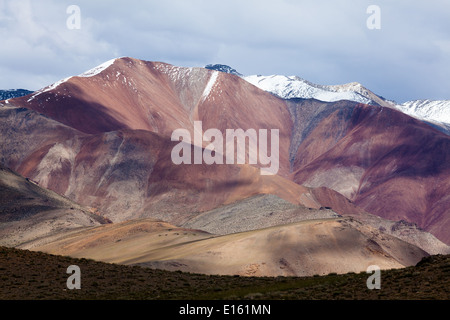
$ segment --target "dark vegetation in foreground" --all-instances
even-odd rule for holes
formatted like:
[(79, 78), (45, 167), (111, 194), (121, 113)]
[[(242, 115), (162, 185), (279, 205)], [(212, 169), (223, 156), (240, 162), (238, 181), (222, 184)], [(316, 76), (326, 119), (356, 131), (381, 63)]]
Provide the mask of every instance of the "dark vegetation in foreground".
[[(365, 284), (369, 275), (364, 272), (341, 275), (333, 274), (305, 278), (293, 277), (260, 278), (256, 277), (214, 276), (157, 270), (134, 266), (127, 266), (103, 263), (87, 259), (78, 259), (10, 248), (0, 247), (0, 299), (26, 300), (47, 299), (55, 300), (66, 299), (135, 299), (139, 300), (150, 299), (209, 299), (327, 299), (367, 299), (371, 300), (386, 299), (443, 299), (448, 300), (450, 296), (450, 255), (438, 255), (425, 258), (415, 266), (402, 269), (381, 271), (381, 290), (369, 290)], [(78, 265), (81, 270), (81, 290), (69, 290), (66, 286), (67, 278), (71, 275), (66, 273), (69, 265)]]

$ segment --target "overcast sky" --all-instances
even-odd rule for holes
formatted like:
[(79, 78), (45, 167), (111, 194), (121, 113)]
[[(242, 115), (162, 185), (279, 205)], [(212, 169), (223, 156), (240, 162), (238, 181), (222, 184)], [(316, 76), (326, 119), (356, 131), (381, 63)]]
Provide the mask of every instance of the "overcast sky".
[[(162, 61), (181, 66), (202, 67), (210, 63), (220, 63), (229, 65), (246, 75), (258, 74), (267, 75), (275, 74), (296, 75), (318, 84), (340, 84), (357, 81), (383, 97), (401, 102), (416, 99), (450, 99), (450, 1), (446, 0), (328, 0), (271, 0), (208, 0), (120, 1), (0, 0), (0, 89), (21, 88), (36, 90), (66, 77), (79, 74), (111, 58), (126, 56), (152, 61)], [(377, 5), (381, 10), (381, 29), (369, 29), (366, 22), (371, 15), (366, 12), (369, 5)], [(73, 21), (66, 8), (74, 4), (80, 8), (80, 29), (68, 29), (66, 20)]]

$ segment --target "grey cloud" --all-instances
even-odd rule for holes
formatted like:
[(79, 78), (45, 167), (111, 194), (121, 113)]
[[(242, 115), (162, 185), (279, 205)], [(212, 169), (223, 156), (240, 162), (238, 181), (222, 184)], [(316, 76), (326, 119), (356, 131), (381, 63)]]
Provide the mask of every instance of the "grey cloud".
[[(326, 1), (298, 0), (270, 1), (266, 0), (216, 1), (197, 0), (147, 1), (78, 1), (82, 16), (82, 30), (69, 30), (64, 26), (68, 16), (65, 11), (70, 1), (45, 0), (41, 1), (8, 0), (0, 2), (0, 35), (5, 48), (0, 53), (0, 88), (26, 87), (30, 89), (37, 89), (67, 76), (80, 73), (108, 59), (119, 56), (130, 56), (147, 60), (157, 60), (184, 66), (201, 66), (211, 63), (228, 63), (243, 74), (276, 74), (297, 75), (317, 83), (330, 84), (358, 81), (383, 96), (400, 101), (421, 98), (450, 99), (448, 95), (450, 56), (450, 24), (448, 17), (450, 6), (447, 1), (366, 1), (334, 0)], [(382, 30), (368, 30), (366, 26), (366, 8), (371, 4), (378, 4), (381, 8)]]

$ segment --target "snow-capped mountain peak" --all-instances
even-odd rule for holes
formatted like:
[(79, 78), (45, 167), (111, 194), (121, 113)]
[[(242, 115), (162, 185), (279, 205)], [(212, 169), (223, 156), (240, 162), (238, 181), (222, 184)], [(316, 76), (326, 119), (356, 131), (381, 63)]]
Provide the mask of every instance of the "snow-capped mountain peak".
[(368, 97), (360, 93), (361, 92), (368, 91), (362, 85), (356, 82), (344, 85), (334, 86), (327, 86), (314, 84), (297, 76), (270, 75), (272, 76), (251, 75), (251, 76), (244, 77), (244, 79), (263, 90), (270, 92), (284, 99), (300, 98), (307, 99), (315, 99), (330, 102), (342, 100), (349, 100), (367, 104), (373, 103), (373, 101)]

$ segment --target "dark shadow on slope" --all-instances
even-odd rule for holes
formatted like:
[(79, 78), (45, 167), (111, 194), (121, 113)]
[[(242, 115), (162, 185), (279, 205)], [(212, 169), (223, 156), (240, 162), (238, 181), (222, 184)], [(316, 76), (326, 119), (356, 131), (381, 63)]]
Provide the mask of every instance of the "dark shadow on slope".
[(29, 102), (28, 101), (34, 94), (11, 100), (11, 103), (32, 109), (52, 119), (85, 133), (92, 134), (117, 130), (127, 128), (124, 124), (120, 122), (120, 115), (106, 106), (95, 102), (82, 99), (86, 95), (83, 90), (73, 83), (64, 83), (59, 86), (60, 90), (68, 89), (64, 94), (56, 95), (52, 91), (44, 92), (36, 96)]

